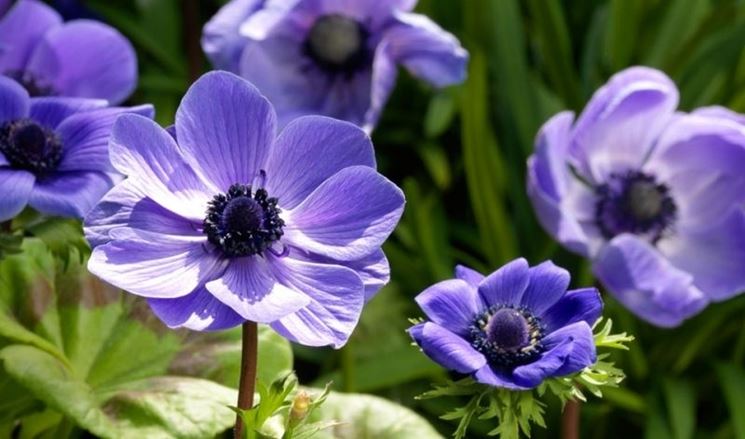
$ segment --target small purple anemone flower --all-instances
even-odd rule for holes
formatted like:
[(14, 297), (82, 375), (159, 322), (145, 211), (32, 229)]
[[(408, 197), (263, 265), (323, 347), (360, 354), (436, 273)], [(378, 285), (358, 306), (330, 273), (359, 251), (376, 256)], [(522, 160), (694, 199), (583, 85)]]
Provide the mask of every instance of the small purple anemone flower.
[(468, 55), (456, 38), (423, 15), (411, 13), (417, 0), (232, 0), (204, 27), (203, 48), (216, 67), (238, 73), (255, 84), (270, 100), (277, 110), (281, 126), (300, 115), (319, 114), (349, 121), (370, 130), (374, 127), (395, 83), (399, 63), (416, 76), (439, 88), (462, 82), (465, 78)]
[(548, 378), (569, 375), (595, 363), (596, 351), (591, 328), (600, 317), (603, 305), (598, 292), (594, 287), (567, 291), (570, 280), (569, 272), (548, 261), (531, 268), (522, 258), (511, 262), (486, 277), (475, 271), (462, 266), (456, 268), (456, 278), (437, 283), (418, 295), (416, 301), (430, 320), (411, 327), (408, 332), (427, 356), (444, 367), (463, 374), (470, 374), (479, 383), (516, 390), (535, 388)]
[(23, 210), (27, 205), (44, 214), (82, 218), (105, 193), (111, 188), (118, 177), (108, 158), (108, 138), (117, 116), (127, 112), (138, 113), (149, 117), (153, 117), (153, 108), (149, 105), (130, 108), (107, 107), (107, 101), (79, 98), (46, 97), (40, 98), (30, 98), (27, 92), (19, 83), (0, 75), (0, 194), (0, 221), (11, 219)]
[(276, 136), (276, 116), (269, 102), (246, 80), (227, 72), (210, 72), (195, 82), (186, 94), (176, 114), (175, 136), (145, 117), (123, 115), (114, 126), (110, 148), (113, 165), (126, 176), (85, 219), (86, 236), (94, 248), (89, 264), (90, 271), (113, 285), (146, 298), (155, 314), (168, 326), (204, 330), (222, 330), (249, 321), (268, 324), (286, 338), (309, 346), (343, 345), (355, 327), (364, 303), (389, 279), (389, 265), (380, 247), (399, 221), (405, 203), (402, 191), (376, 171), (372, 143), (363, 130), (352, 124), (319, 116), (299, 117)]
[(20, 82), (32, 96), (59, 96), (104, 99), (113, 104), (119, 104), (131, 94), (137, 83), (137, 61), (135, 51), (127, 39), (111, 26), (92, 20), (75, 20), (63, 23), (59, 14), (52, 8), (37, 0), (19, 0), (13, 4), (4, 6), (0, 1), (0, 74), (10, 77)]
[(593, 272), (615, 297), (638, 316), (657, 326), (672, 327), (702, 310), (708, 302), (725, 300), (745, 290), (745, 153), (745, 127), (742, 116), (718, 107), (701, 109), (691, 114), (676, 113), (678, 93), (674, 83), (660, 71), (636, 66), (616, 74), (596, 93), (576, 121), (572, 112), (562, 112), (546, 122), (537, 137), (535, 154), (528, 161), (528, 192), (542, 226), (559, 242), (571, 251), (592, 259)]

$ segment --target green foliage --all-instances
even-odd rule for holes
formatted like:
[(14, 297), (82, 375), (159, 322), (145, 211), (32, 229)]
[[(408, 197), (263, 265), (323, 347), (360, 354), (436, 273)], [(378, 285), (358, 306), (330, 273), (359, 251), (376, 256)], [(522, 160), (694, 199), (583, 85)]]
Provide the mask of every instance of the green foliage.
[[(469, 427), (474, 418), (481, 420), (493, 420), (497, 426), (488, 432), (488, 436), (498, 436), (503, 439), (517, 439), (522, 436), (531, 437), (531, 424), (546, 428), (544, 416), (546, 404), (541, 399), (548, 391), (561, 401), (562, 406), (569, 400), (587, 401), (583, 389), (599, 398), (603, 397), (603, 389), (617, 387), (625, 377), (622, 371), (606, 360), (608, 353), (598, 354), (597, 361), (576, 374), (547, 379), (536, 389), (525, 391), (516, 391), (488, 386), (467, 378), (455, 382), (451, 381), (419, 396), (419, 400), (450, 396), (469, 397), (466, 405), (455, 409), (441, 416), (445, 420), (459, 422), (452, 436), (457, 439), (465, 438)], [(625, 333), (611, 334), (612, 322), (608, 319), (594, 335), (596, 348), (618, 349), (627, 350), (627, 344), (633, 341), (634, 337)], [(596, 323), (595, 328), (600, 326), (600, 320)]]
[[(218, 334), (190, 334), (168, 330), (151, 315), (143, 302), (127, 296), (87, 274), (77, 257), (64, 262), (39, 238), (26, 238), (21, 254), (10, 256), (0, 262), (0, 384), (6, 409), (0, 416), (0, 431), (10, 431), (17, 423), (24, 438), (43, 434), (65, 438), (74, 429), (83, 429), (103, 438), (200, 438), (213, 436), (229, 428), (234, 423), (234, 415), (228, 408), (237, 398), (235, 365), (239, 360), (240, 339), (229, 331)], [(293, 367), (289, 343), (265, 327), (260, 334), (260, 352), (264, 363), (259, 382), (267, 383), (278, 373), (286, 373)]]

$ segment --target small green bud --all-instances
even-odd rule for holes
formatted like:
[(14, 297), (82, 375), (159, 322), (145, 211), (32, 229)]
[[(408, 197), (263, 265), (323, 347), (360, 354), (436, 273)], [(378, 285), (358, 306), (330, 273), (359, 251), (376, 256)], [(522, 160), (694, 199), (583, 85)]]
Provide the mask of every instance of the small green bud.
[(295, 426), (302, 422), (308, 415), (310, 404), (311, 406), (311, 397), (304, 391), (302, 390), (297, 393), (298, 394), (294, 397), (289, 415), (290, 425)]

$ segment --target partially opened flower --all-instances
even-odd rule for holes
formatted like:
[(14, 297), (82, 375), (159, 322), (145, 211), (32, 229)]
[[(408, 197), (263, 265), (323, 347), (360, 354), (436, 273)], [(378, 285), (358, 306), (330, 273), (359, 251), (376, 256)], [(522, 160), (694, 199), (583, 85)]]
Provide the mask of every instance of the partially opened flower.
[(175, 137), (148, 119), (134, 115), (120, 117), (115, 126), (110, 147), (113, 165), (128, 178), (113, 189), (85, 220), (86, 233), (94, 249), (89, 264), (90, 271), (112, 284), (148, 299), (154, 313), (169, 326), (205, 330), (223, 329), (249, 321), (269, 324), (283, 336), (303, 344), (342, 346), (356, 325), (364, 302), (388, 280), (388, 264), (380, 247), (400, 219), (404, 203), (403, 192), (376, 171), (373, 150), (368, 135), (352, 124), (321, 117), (308, 117), (295, 120), (276, 137), (274, 110), (250, 83), (228, 72), (213, 72), (202, 77), (188, 90), (176, 114)]
[(108, 138), (115, 120), (122, 113), (133, 112), (152, 117), (154, 109), (149, 105), (130, 108), (107, 107), (107, 102), (102, 100), (51, 97), (31, 99), (25, 89), (16, 82), (0, 75), (0, 195), (0, 221), (5, 221), (14, 217), (28, 205), (44, 214), (82, 218), (112, 186), (117, 176), (108, 158)]
[(269, 98), (277, 110), (281, 126), (301, 115), (320, 114), (346, 120), (369, 129), (374, 127), (395, 83), (398, 63), (402, 65), (415, 75), (439, 88), (462, 82), (466, 73), (467, 53), (455, 38), (424, 16), (410, 12), (417, 0), (267, 0), (234, 0), (227, 5), (205, 26), (203, 44), (205, 51), (216, 66), (238, 73), (252, 82)]
[(560, 113), (547, 122), (538, 135), (535, 154), (529, 160), (528, 191), (541, 223), (550, 234), (567, 248), (593, 260), (593, 272), (621, 302), (640, 317), (658, 326), (674, 326), (698, 312), (709, 302), (727, 299), (745, 290), (745, 218), (742, 207), (745, 200), (745, 130), (734, 113), (712, 108), (688, 115), (677, 113), (678, 91), (669, 78), (654, 69), (635, 67), (617, 74), (597, 92), (577, 120), (571, 112)]
[(589, 288), (567, 291), (570, 279), (569, 273), (548, 261), (531, 268), (524, 259), (517, 259), (486, 277), (460, 265), (456, 270), (456, 278), (438, 283), (427, 289), (416, 297), (417, 302), (430, 320), (410, 328), (409, 333), (427, 356), (448, 369), (471, 375), (480, 383), (516, 390), (530, 389), (538, 386), (546, 379), (578, 372), (596, 361), (596, 352), (591, 328), (601, 315), (602, 303), (597, 289)]
[(6, 11), (0, 3), (0, 75), (10, 76), (23, 84), (31, 96), (48, 96), (53, 95), (105, 99), (115, 105), (124, 101), (134, 90), (137, 79), (137, 59), (133, 48), (124, 36), (110, 26), (91, 20), (75, 20), (65, 23), (56, 11), (38, 0), (19, 0)]

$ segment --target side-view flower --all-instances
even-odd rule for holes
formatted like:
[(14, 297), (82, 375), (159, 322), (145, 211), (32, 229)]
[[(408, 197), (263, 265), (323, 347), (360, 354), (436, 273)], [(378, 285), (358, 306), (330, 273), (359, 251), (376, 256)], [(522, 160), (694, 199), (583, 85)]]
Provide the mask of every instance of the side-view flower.
[(435, 284), (417, 296), (416, 301), (430, 320), (416, 325), (409, 329), (409, 333), (426, 355), (447, 369), (470, 375), (479, 383), (515, 390), (523, 390), (538, 387), (545, 379), (579, 372), (596, 361), (596, 350), (591, 328), (600, 317), (603, 305), (598, 290), (591, 288), (566, 291), (571, 278), (567, 271), (548, 261), (531, 268), (525, 259), (516, 259), (486, 277), (463, 266), (456, 267), (456, 278)]
[(319, 114), (349, 121), (370, 130), (374, 127), (395, 84), (398, 63), (414, 75), (439, 88), (462, 82), (465, 78), (468, 55), (454, 36), (446, 32), (425, 16), (410, 12), (416, 4), (416, 0), (232, 0), (205, 26), (202, 44), (207, 55), (216, 67), (237, 73), (251, 81), (266, 95), (276, 108), (282, 126), (297, 116)]
[(105, 24), (91, 20), (75, 20), (65, 23), (56, 11), (38, 0), (19, 0), (13, 4), (0, 5), (0, 75), (8, 76), (20, 82), (32, 96), (65, 96), (104, 99), (113, 104), (119, 104), (131, 94), (137, 83), (137, 59), (134, 49), (125, 37), (115, 29)]
[(212, 72), (195, 81), (177, 110), (174, 135), (143, 116), (131, 115), (120, 116), (114, 127), (110, 147), (112, 163), (127, 178), (106, 195), (85, 220), (85, 232), (94, 249), (89, 264), (90, 271), (114, 285), (147, 299), (155, 314), (169, 326), (203, 330), (225, 329), (247, 321), (266, 323), (288, 339), (307, 345), (343, 345), (356, 325), (364, 303), (389, 279), (389, 266), (380, 246), (396, 226), (405, 205), (402, 191), (377, 172), (371, 139), (356, 125), (323, 117), (303, 117), (287, 125), (278, 137), (275, 132), (276, 116), (269, 102), (247, 81), (228, 72)]
[(675, 84), (660, 71), (636, 66), (616, 74), (596, 93), (576, 121), (572, 112), (562, 112), (546, 122), (537, 138), (535, 154), (529, 159), (528, 192), (543, 227), (566, 248), (591, 259), (594, 273), (615, 297), (640, 317), (659, 326), (676, 326), (705, 307), (708, 302), (725, 300), (745, 290), (745, 172), (745, 127), (740, 116), (720, 108), (701, 109), (690, 114), (676, 113), (678, 94)]
[(136, 113), (153, 118), (154, 109), (149, 104), (131, 108), (117, 107), (107, 107), (107, 102), (102, 100), (54, 97), (30, 98), (26, 90), (18, 83), (6, 77), (0, 76), (0, 194), (0, 222), (13, 218), (28, 205), (44, 214), (82, 218), (105, 193), (111, 188), (118, 177), (108, 158), (108, 138), (117, 117), (124, 113)]

